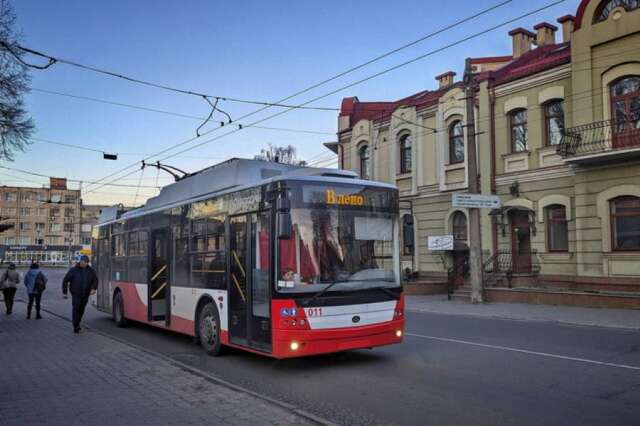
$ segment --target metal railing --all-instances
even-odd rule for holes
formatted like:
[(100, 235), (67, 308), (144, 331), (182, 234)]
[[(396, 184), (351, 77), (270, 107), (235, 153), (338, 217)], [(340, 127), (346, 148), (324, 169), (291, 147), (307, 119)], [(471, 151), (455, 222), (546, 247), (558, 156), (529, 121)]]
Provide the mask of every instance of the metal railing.
[(497, 285), (500, 280), (506, 279), (508, 287), (511, 287), (511, 281), (514, 275), (519, 274), (528, 274), (537, 275), (540, 271), (540, 264), (537, 251), (532, 249), (527, 255), (514, 256), (511, 250), (503, 250), (497, 251), (486, 260), (483, 264), (483, 282), (485, 287), (489, 287)]
[(564, 158), (567, 158), (604, 152), (619, 149), (623, 149), (635, 147), (640, 147), (640, 119), (632, 120), (608, 120), (590, 123), (563, 130), (561, 141), (557, 149), (558, 154)]

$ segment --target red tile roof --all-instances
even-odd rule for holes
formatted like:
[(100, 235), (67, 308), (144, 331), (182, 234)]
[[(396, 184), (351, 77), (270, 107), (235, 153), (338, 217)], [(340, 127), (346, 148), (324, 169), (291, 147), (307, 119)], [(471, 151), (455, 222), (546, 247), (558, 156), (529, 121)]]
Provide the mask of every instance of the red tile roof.
[(350, 116), (350, 127), (342, 131), (347, 131), (361, 119), (366, 119), (376, 122), (380, 122), (389, 119), (393, 111), (402, 106), (409, 107), (414, 107), (417, 109), (437, 104), (440, 97), (447, 91), (462, 85), (462, 83), (458, 82), (444, 88), (432, 91), (426, 90), (396, 101), (390, 102), (360, 102), (356, 97), (344, 98), (341, 105), (340, 116)]
[(527, 52), (512, 62), (490, 73), (498, 85), (528, 76), (560, 65), (571, 62), (571, 55), (570, 42), (550, 45), (542, 46)]

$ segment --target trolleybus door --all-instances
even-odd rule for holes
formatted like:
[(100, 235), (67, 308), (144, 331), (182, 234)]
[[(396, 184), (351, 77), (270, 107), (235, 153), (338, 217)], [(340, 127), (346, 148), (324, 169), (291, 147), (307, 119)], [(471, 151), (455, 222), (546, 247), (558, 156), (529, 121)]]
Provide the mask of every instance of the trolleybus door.
[(247, 283), (248, 281), (246, 260), (247, 256), (247, 215), (231, 217), (229, 220), (229, 248), (228, 252), (229, 276), (228, 282), (230, 311), (229, 326), (230, 342), (236, 344), (243, 345), (247, 345)]
[(271, 335), (270, 282), (269, 278), (271, 267), (270, 244), (270, 212), (263, 212), (251, 215), (251, 231), (250, 266), (251, 270), (250, 291), (250, 298), (251, 308), (248, 316), (250, 341), (251, 346), (266, 351), (271, 352)]
[(252, 347), (264, 351), (271, 352), (270, 299), (269, 274), (270, 265), (269, 246), (269, 234), (270, 230), (268, 213), (261, 213), (230, 217), (229, 258), (229, 288), (230, 310), (229, 327), (231, 343)]
[(169, 307), (170, 288), (169, 281), (169, 255), (168, 251), (169, 243), (169, 239), (168, 230), (164, 229), (151, 231), (150, 252), (150, 266), (148, 286), (148, 316), (150, 321), (160, 321), (165, 320), (168, 325), (170, 316)]
[(95, 241), (96, 252), (92, 260), (95, 269), (97, 269), (98, 279), (97, 304), (99, 309), (111, 311), (111, 300), (110, 281), (111, 273), (109, 267), (111, 263), (110, 256), (110, 238), (102, 238)]

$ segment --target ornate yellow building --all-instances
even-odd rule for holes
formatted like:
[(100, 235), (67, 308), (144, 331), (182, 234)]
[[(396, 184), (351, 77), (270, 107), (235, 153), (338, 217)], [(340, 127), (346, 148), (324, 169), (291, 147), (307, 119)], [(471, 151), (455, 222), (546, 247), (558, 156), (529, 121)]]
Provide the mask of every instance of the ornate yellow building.
[[(476, 96), (475, 101), (476, 140), (481, 193), (501, 196), (502, 208), (482, 213), (482, 247), (484, 255), (484, 293), (487, 300), (529, 301), (604, 306), (640, 306), (640, 2), (629, 0), (583, 0), (574, 16), (568, 15), (558, 18), (563, 40), (556, 40), (559, 27), (543, 22), (530, 29), (517, 28), (509, 32), (514, 46), (510, 55), (470, 59)], [(340, 167), (358, 172), (363, 178), (393, 182), (400, 188), (403, 229), (403, 269), (425, 291), (446, 291), (447, 285), (461, 297), (468, 295), (465, 283), (468, 242), (467, 211), (451, 206), (452, 193), (466, 191), (468, 178), (466, 151), (466, 100), (463, 83), (455, 82), (455, 73), (448, 72), (436, 77), (440, 88), (429, 90), (392, 102), (360, 102), (357, 97), (344, 98), (338, 120), (338, 143), (330, 146), (338, 153)], [(438, 251), (428, 249), (428, 236), (454, 235), (454, 250)]]

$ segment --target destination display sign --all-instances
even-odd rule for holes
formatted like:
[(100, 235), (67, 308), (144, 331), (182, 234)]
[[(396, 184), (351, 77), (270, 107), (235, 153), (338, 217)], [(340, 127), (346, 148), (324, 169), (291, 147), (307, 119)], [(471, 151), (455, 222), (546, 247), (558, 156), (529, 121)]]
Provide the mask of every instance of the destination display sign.
[(452, 196), (452, 206), (462, 208), (480, 208), (495, 209), (501, 207), (501, 201), (498, 196), (477, 194), (459, 193), (454, 193)]
[(365, 197), (360, 194), (352, 194), (336, 193), (336, 191), (332, 189), (325, 189), (325, 201), (327, 204), (342, 205), (357, 206), (361, 206), (365, 205)]
[(307, 207), (315, 208), (316, 207), (326, 206), (340, 208), (349, 208), (375, 210), (396, 211), (398, 207), (397, 194), (397, 190), (390, 188), (373, 188), (360, 185), (342, 184), (308, 184), (298, 185), (292, 182), (292, 208), (301, 207), (301, 202)]

